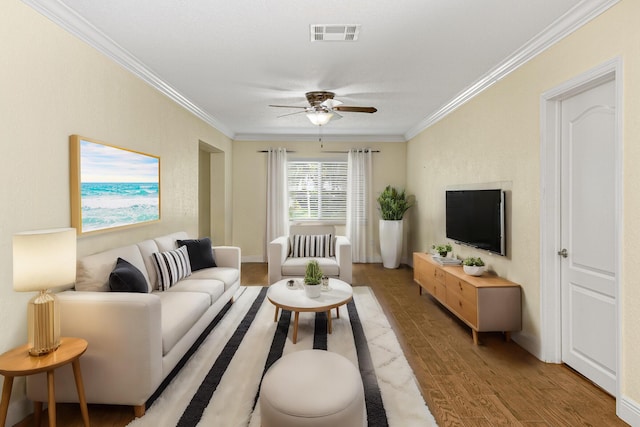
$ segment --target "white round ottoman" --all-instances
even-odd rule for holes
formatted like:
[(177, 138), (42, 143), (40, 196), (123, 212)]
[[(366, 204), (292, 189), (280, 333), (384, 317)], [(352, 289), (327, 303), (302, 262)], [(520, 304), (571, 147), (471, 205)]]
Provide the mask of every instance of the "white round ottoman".
[(318, 427), (322, 426), (341, 427), (361, 427), (365, 425), (365, 407), (363, 386), (359, 371), (349, 360), (340, 355), (322, 350), (303, 350), (286, 355), (272, 365), (263, 378), (260, 394), (261, 427)]

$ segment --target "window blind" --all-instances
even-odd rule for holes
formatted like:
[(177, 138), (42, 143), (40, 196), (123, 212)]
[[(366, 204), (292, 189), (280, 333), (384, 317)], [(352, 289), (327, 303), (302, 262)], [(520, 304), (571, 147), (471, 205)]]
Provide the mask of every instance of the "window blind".
[(291, 161), (287, 163), (289, 198), (289, 216), (291, 220), (346, 220), (347, 188), (347, 162), (325, 161)]

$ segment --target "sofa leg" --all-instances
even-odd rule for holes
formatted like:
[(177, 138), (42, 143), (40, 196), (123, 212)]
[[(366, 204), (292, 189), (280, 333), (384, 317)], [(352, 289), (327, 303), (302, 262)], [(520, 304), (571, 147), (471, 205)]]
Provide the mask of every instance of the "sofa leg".
[(139, 418), (145, 415), (146, 408), (144, 404), (142, 405), (136, 405), (133, 407), (134, 411), (134, 414), (136, 418)]

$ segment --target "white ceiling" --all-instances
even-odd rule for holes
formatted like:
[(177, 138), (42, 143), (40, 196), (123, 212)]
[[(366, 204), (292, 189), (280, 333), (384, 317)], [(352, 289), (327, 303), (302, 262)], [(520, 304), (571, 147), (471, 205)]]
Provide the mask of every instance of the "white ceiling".
[[(234, 139), (297, 139), (318, 138), (318, 129), (302, 114), (278, 118), (282, 114), (297, 111), (268, 107), (272, 104), (307, 106), (304, 95), (307, 91), (330, 90), (347, 105), (376, 106), (376, 114), (342, 113), (343, 119), (328, 123), (322, 130), (326, 139), (407, 140), (479, 91), (610, 6), (612, 0), (327, 0), (321, 2), (309, 0), (120, 0), (98, 1), (74, 0), (23, 0), (59, 24), (104, 52)], [(313, 24), (361, 24), (359, 39), (354, 42), (310, 42), (309, 27)]]

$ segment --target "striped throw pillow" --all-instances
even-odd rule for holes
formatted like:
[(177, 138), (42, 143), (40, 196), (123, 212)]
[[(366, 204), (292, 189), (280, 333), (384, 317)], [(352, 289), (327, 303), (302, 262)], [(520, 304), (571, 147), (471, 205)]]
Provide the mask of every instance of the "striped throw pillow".
[(164, 291), (168, 289), (180, 280), (192, 274), (191, 271), (190, 262), (186, 246), (182, 246), (176, 250), (152, 254), (158, 277), (158, 286), (159, 290)]
[(334, 240), (332, 234), (326, 234), (322, 235), (293, 235), (291, 238), (291, 257), (331, 257), (335, 256)]

